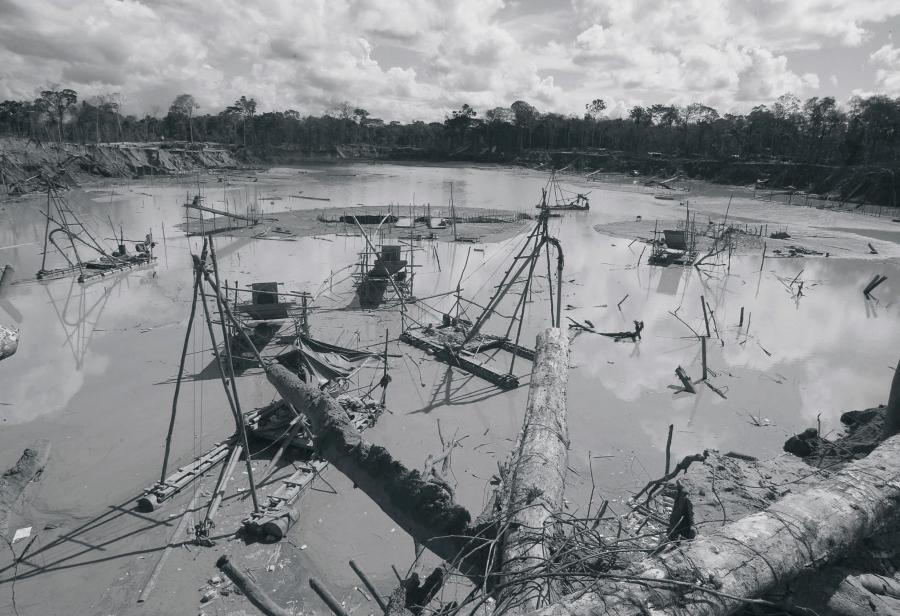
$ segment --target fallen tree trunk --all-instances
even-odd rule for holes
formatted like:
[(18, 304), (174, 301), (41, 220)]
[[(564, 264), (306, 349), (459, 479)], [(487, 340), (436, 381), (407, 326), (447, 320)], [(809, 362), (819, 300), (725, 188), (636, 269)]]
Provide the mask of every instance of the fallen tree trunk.
[(803, 572), (819, 567), (845, 554), (858, 542), (896, 524), (900, 514), (900, 437), (894, 436), (884, 442), (866, 458), (852, 462), (823, 482), (802, 492), (786, 496), (765, 510), (725, 525), (708, 535), (684, 544), (666, 553), (640, 561), (621, 574), (606, 576), (591, 591), (572, 596), (533, 614), (545, 616), (614, 614), (618, 616), (636, 616), (649, 613), (657, 614), (726, 615), (751, 601), (756, 601)]
[[(569, 340), (559, 328), (550, 328), (537, 336), (536, 351), (524, 421), (516, 446), (512, 453), (505, 479), (505, 495), (502, 503), (501, 520), (509, 525), (503, 539), (501, 568), (505, 583), (551, 558), (545, 541), (552, 533), (551, 525), (555, 513), (561, 510), (567, 470), (568, 446), (566, 391), (568, 376)], [(523, 583), (506, 585), (498, 601), (498, 609), (506, 613), (523, 613), (547, 604), (549, 580), (543, 578), (523, 576)]]
[(259, 609), (265, 616), (292, 616), (293, 612), (283, 608), (274, 602), (256, 582), (235, 567), (230, 561), (227, 555), (223, 555), (216, 561), (216, 567), (230, 579), (241, 591), (253, 605)]
[(481, 544), (471, 536), (474, 532), (469, 525), (471, 517), (467, 510), (455, 502), (449, 486), (424, 476), (419, 472), (394, 459), (386, 449), (363, 439), (344, 409), (331, 397), (305, 383), (283, 366), (275, 364), (267, 368), (267, 377), (283, 398), (308, 418), (319, 453), (365, 492), (381, 509), (417, 541), (467, 575), (483, 575), (487, 549), (478, 549)]
[(5, 535), (7, 531), (9, 513), (13, 508), (29, 482), (35, 479), (42, 471), (48, 460), (51, 448), (50, 441), (42, 439), (37, 441), (30, 447), (25, 449), (15, 466), (6, 471), (0, 479), (0, 534)]

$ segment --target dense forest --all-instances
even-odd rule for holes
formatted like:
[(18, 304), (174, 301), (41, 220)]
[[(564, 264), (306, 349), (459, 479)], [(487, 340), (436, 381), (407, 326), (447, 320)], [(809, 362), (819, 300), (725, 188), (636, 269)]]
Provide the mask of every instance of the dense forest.
[(263, 154), (279, 149), (311, 153), (334, 152), (337, 145), (354, 144), (426, 152), (432, 155), (508, 159), (528, 150), (553, 150), (612, 151), (669, 158), (801, 163), (838, 166), (851, 165), (895, 166), (900, 154), (900, 100), (879, 95), (853, 98), (845, 109), (831, 97), (811, 98), (804, 102), (787, 93), (769, 105), (756, 106), (746, 115), (720, 113), (698, 102), (684, 107), (659, 104), (631, 109), (627, 118), (610, 119), (604, 115), (606, 105), (601, 98), (588, 103), (581, 117), (544, 113), (525, 101), (514, 101), (508, 108), (498, 107), (480, 113), (466, 104), (441, 122), (397, 122), (371, 117), (366, 110), (346, 103), (321, 116), (303, 116), (296, 110), (257, 112), (256, 100), (245, 95), (217, 114), (194, 115), (198, 105), (189, 93), (177, 96), (164, 116), (147, 115), (141, 118), (122, 113), (122, 98), (116, 93), (83, 100), (70, 88), (43, 91), (38, 99), (30, 101), (3, 101), (0, 105), (0, 134), (44, 141), (70, 141), (80, 143), (138, 141), (220, 142)]

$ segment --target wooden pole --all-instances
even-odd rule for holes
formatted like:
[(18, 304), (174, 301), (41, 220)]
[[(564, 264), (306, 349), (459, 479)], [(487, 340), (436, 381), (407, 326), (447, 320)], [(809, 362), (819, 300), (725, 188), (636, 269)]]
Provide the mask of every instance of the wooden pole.
[(309, 584), (310, 586), (336, 616), (348, 616), (347, 612), (342, 607), (333, 595), (314, 578), (309, 578)]
[(759, 271), (762, 272), (766, 256), (766, 252), (767, 246), (766, 242), (764, 242), (764, 247), (763, 249), (761, 262)]
[(744, 307), (742, 306), (740, 310), (739, 328), (743, 326), (744, 316)]
[(191, 500), (183, 513), (178, 525), (176, 527), (158, 560), (138, 598), (138, 603), (146, 602), (150, 594), (154, 589), (164, 566), (169, 557), (172, 550), (172, 546), (177, 543), (180, 536), (186, 535), (189, 521), (194, 510), (199, 492), (195, 492)]
[[(195, 317), (200, 283), (202, 274), (199, 269), (195, 269), (195, 279), (193, 289), (193, 297), (182, 350), (173, 398), (171, 414), (165, 444), (164, 457), (160, 477), (160, 483), (164, 483), (166, 479), (172, 439), (177, 411), (177, 407), (181, 384), (183, 377), (188, 347), (193, 324)], [(205, 259), (207, 247), (205, 238), (200, 258), (201, 263)]]
[(708, 338), (700, 337), (701, 345), (702, 364), (703, 376), (703, 381), (707, 380), (708, 376), (707, 359), (707, 347), (706, 343)]
[(670, 424), (668, 428), (668, 432), (666, 445), (665, 456), (665, 471), (664, 475), (668, 475), (670, 471), (671, 455), (671, 447), (673, 435), (674, 424)]
[[(239, 400), (236, 383), (231, 348), (231, 340), (228, 335), (224, 310), (227, 306), (225, 301), (218, 292), (219, 276), (213, 237), (209, 238), (210, 253), (216, 285), (216, 299), (218, 305), (223, 336), (223, 344), (226, 360), (226, 368), (228, 372), (234, 405), (237, 418), (237, 429), (241, 438), (246, 455), (245, 459), (248, 476), (249, 487), (255, 512), (259, 512), (260, 508), (256, 491), (246, 427)], [(230, 319), (233, 326), (238, 330), (243, 330), (235, 319)]]
[(230, 457), (226, 465), (224, 465), (215, 489), (213, 498), (210, 502), (203, 523), (208, 528), (209, 528), (217, 513), (221, 503), (224, 498), (228, 483), (240, 458), (243, 448), (240, 444), (236, 444), (232, 450)]
[(701, 304), (705, 323), (706, 333), (707, 338), (711, 337), (711, 334), (709, 324), (709, 319), (705, 299), (701, 294), (700, 300), (701, 298)]
[(235, 567), (230, 561), (227, 555), (223, 555), (216, 562), (216, 567), (232, 581), (242, 592), (252, 604), (266, 616), (292, 616), (293, 612), (281, 607), (268, 597), (261, 587), (249, 577)]
[(349, 560), (349, 565), (356, 574), (373, 597), (373, 598), (383, 612), (387, 612), (387, 604), (376, 587), (372, 583), (364, 573), (353, 560)]
[(900, 430), (900, 369), (895, 369), (885, 414), (885, 421), (884, 428), (886, 434), (894, 434)]
[[(531, 381), (523, 425), (504, 480), (508, 502), (504, 504), (504, 523), (508, 522), (510, 529), (505, 535), (502, 553), (502, 572), (507, 581), (517, 580), (527, 570), (551, 558), (549, 547), (543, 542), (554, 533), (547, 526), (552, 523), (554, 513), (562, 510), (568, 455), (568, 442), (566, 391), (568, 378), (569, 339), (560, 328), (550, 328), (538, 334)], [(545, 605), (546, 587), (550, 580), (530, 578), (524, 582), (508, 586), (498, 599), (498, 611), (515, 604), (515, 611), (523, 613)]]

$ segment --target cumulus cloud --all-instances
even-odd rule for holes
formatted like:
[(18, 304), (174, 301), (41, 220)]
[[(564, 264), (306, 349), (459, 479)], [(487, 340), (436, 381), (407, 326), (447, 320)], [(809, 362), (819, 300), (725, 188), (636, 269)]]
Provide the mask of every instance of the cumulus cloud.
[(870, 56), (870, 60), (874, 65), (878, 67), (875, 74), (876, 88), (880, 92), (891, 95), (900, 95), (900, 48), (895, 48), (890, 44), (886, 44), (874, 52)]
[[(578, 0), (548, 9), (530, 1), (476, 0), (312, 0), (301, 3), (290, 0), (209, 0), (201, 4), (169, 0), (88, 0), (76, 4), (47, 0), (0, 0), (0, 98), (29, 98), (51, 82), (74, 88), (84, 96), (113, 91), (125, 94), (125, 113), (164, 112), (177, 93), (192, 92), (204, 112), (215, 113), (241, 95), (256, 97), (260, 111), (289, 108), (318, 115), (344, 99), (386, 119), (438, 120), (465, 102), (482, 110), (524, 98), (545, 111), (581, 113), (586, 102), (598, 96), (616, 102), (617, 114), (637, 102), (704, 102), (737, 111), (767, 101), (786, 91), (810, 95), (818, 86), (818, 74), (794, 69), (789, 56), (794, 50), (861, 46), (871, 39), (873, 25), (900, 15), (900, 3), (874, 0), (864, 3), (840, 3), (829, 0), (763, 0), (750, 4), (736, 0), (631, 0)], [(891, 92), (898, 89), (896, 59), (888, 46), (872, 54), (871, 87)]]

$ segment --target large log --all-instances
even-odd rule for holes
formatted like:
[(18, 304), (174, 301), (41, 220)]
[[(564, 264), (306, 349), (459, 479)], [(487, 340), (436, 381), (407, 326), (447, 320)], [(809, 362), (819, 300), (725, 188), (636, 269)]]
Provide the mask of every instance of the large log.
[(6, 535), (9, 514), (25, 489), (28, 483), (35, 479), (43, 470), (49, 457), (51, 446), (48, 440), (42, 439), (37, 441), (30, 447), (25, 449), (15, 466), (6, 471), (0, 478), (0, 534)]
[[(505, 479), (506, 487), (501, 520), (510, 524), (504, 536), (501, 562), (503, 581), (507, 583), (498, 601), (505, 613), (522, 613), (545, 605), (549, 580), (538, 577), (521, 576), (525, 570), (531, 569), (550, 558), (544, 541), (553, 534), (551, 527), (554, 513), (561, 511), (567, 467), (568, 442), (566, 392), (568, 375), (569, 341), (564, 332), (557, 328), (550, 328), (538, 335), (534, 362), (524, 421), (515, 447), (511, 455)], [(525, 579), (521, 584), (509, 583), (518, 577)]]
[(781, 499), (767, 509), (723, 526), (714, 532), (662, 554), (639, 561), (624, 573), (600, 581), (591, 591), (568, 597), (554, 605), (535, 612), (536, 616), (573, 616), (607, 614), (621, 616), (690, 614), (700, 616), (718, 616), (732, 613), (749, 601), (759, 599), (800, 574), (822, 566), (844, 555), (858, 542), (896, 524), (900, 515), (900, 436), (892, 436), (866, 457), (851, 463), (818, 485)]
[[(471, 516), (467, 510), (456, 503), (448, 486), (425, 477), (418, 470), (412, 470), (393, 458), (385, 448), (364, 440), (346, 412), (333, 398), (301, 381), (297, 376), (278, 363), (267, 368), (268, 379), (284, 399), (308, 418), (319, 453), (365, 492), (382, 510), (417, 541), (445, 560), (453, 563), (462, 572), (469, 575), (484, 574), (485, 550), (478, 550), (469, 537)], [(467, 554), (467, 558), (459, 559), (461, 553)]]

